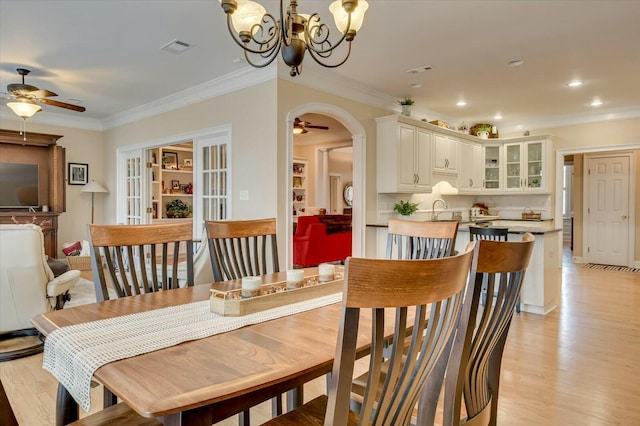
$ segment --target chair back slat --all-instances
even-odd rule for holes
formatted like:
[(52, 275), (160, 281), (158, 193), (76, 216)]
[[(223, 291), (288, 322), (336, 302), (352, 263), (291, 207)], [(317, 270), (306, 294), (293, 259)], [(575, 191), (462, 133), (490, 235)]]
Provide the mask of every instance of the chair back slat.
[[(448, 359), (455, 330), (462, 307), (463, 297), (473, 253), (473, 244), (463, 254), (439, 259), (419, 260), (397, 260), (350, 258), (346, 261), (342, 316), (338, 344), (329, 391), (325, 425), (347, 425), (360, 313), (360, 309), (372, 309), (372, 339), (369, 374), (360, 411), (360, 424), (373, 425), (409, 425), (414, 408), (425, 385), (438, 374), (445, 374), (434, 369), (442, 359)], [(385, 327), (385, 309), (395, 309), (394, 335), (392, 342), (392, 352), (388, 360), (383, 359), (383, 351), (388, 344), (384, 338), (383, 331)], [(404, 351), (405, 336), (412, 336), (408, 351)], [(381, 366), (383, 362), (390, 364), (385, 374)], [(409, 321), (409, 313), (413, 313), (413, 320)]]
[[(193, 248), (192, 225), (189, 221), (176, 224), (126, 225), (88, 225), (88, 231), (91, 247), (92, 267), (95, 278), (96, 294), (98, 301), (109, 299), (109, 289), (118, 297), (126, 297), (151, 292), (179, 287), (179, 265), (181, 261), (186, 267), (186, 285), (193, 286)], [(104, 269), (108, 270), (106, 275)]]
[(458, 222), (454, 221), (426, 222), (389, 219), (386, 253), (386, 259), (432, 259), (450, 256), (454, 253), (455, 241), (457, 234), (458, 226)]
[[(470, 421), (474, 424), (496, 424), (501, 360), (508, 332), (513, 316), (514, 308), (518, 300), (527, 267), (528, 267), (535, 240), (534, 236), (528, 233), (523, 236), (522, 241), (513, 242), (486, 240), (482, 239), (478, 241), (475, 249), (474, 258), (459, 326), (460, 332), (456, 335), (445, 386), (444, 425), (459, 425)], [(489, 297), (484, 305), (481, 302), (483, 284), (487, 287), (487, 293), (496, 297)], [(461, 403), (465, 404), (467, 417), (461, 420)], [(421, 421), (429, 422), (429, 418)]]
[(469, 229), (470, 241), (481, 240), (506, 241), (508, 240), (508, 228), (502, 227), (482, 227), (470, 226)]
[(205, 223), (214, 278), (215, 282), (242, 278), (248, 276), (261, 275), (274, 272), (279, 272), (279, 264), (276, 234), (276, 218), (236, 221), (209, 221)]

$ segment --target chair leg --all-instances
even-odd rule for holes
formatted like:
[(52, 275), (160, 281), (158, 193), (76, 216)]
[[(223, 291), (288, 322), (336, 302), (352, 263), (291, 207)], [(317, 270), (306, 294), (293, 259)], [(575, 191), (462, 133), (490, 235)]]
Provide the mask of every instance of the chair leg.
[(300, 406), (304, 403), (304, 390), (303, 385), (295, 388), (288, 391), (287, 394), (287, 411), (292, 411), (296, 408)]
[(250, 426), (250, 411), (251, 410), (247, 409), (238, 414), (238, 422), (239, 426)]
[(271, 399), (272, 405), (272, 417), (274, 418), (279, 416), (283, 414), (282, 403), (282, 394), (278, 394), (277, 396)]
[(105, 387), (104, 386), (103, 393), (103, 407), (106, 408), (117, 404), (117, 396), (110, 391), (110, 390)]

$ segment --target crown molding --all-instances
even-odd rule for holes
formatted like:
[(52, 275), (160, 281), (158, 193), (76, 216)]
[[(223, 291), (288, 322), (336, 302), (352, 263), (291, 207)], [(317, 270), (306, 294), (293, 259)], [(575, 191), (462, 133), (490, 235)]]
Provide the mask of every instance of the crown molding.
[[(277, 78), (290, 81), (317, 90), (394, 113), (400, 113), (401, 109), (396, 98), (359, 81), (344, 76), (336, 72), (327, 72), (324, 68), (306, 67), (303, 74), (293, 79), (289, 76), (289, 68), (279, 63), (259, 69), (248, 66), (235, 72), (154, 101), (126, 110), (102, 120), (93, 118), (79, 117), (43, 111), (26, 121), (35, 123), (97, 131), (102, 131), (124, 125), (236, 91)], [(640, 117), (640, 104), (636, 106), (594, 111), (570, 115), (547, 117), (516, 125), (506, 122), (499, 125), (501, 133), (516, 133), (525, 130), (534, 130)], [(449, 117), (432, 110), (414, 105), (412, 109), (412, 118), (424, 121), (431, 121), (437, 119), (452, 123), (460, 121), (461, 117)], [(15, 122), (21, 121), (14, 114), (5, 109), (0, 109), (0, 119)]]
[(563, 127), (576, 125), (593, 123), (605, 121), (627, 119), (640, 117), (640, 105), (618, 108), (605, 110), (591, 111), (579, 114), (575, 114), (542, 118), (542, 119), (530, 121), (524, 124), (514, 125), (500, 125), (500, 131), (503, 133), (511, 133), (520, 132), (524, 130), (537, 130), (542, 129)]
[(271, 66), (259, 69), (247, 67), (221, 77), (154, 101), (123, 111), (103, 120), (104, 129), (114, 128), (167, 112), (239, 90), (276, 78), (276, 66)]
[[(336, 72), (328, 72), (323, 68), (313, 67), (305, 68), (302, 74), (292, 79), (289, 75), (289, 68), (279, 64), (278, 71), (278, 78), (288, 80), (301, 85), (327, 93), (375, 107), (386, 110), (392, 113), (401, 113), (401, 107), (397, 102), (397, 98), (386, 93), (380, 91), (369, 85), (342, 75)], [(433, 120), (438, 119), (450, 122), (455, 118), (445, 116), (438, 112), (414, 105), (412, 108), (412, 118), (420, 120)]]

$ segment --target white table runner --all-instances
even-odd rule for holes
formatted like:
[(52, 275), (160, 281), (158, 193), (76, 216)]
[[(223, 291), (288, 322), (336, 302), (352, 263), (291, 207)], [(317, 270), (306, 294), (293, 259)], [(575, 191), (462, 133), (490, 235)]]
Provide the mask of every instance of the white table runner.
[(52, 332), (45, 340), (43, 368), (52, 373), (84, 410), (89, 411), (91, 402), (90, 393), (91, 378), (96, 370), (107, 363), (158, 350), (192, 340), (200, 339), (246, 326), (314, 309), (342, 301), (342, 292), (310, 300), (283, 306), (239, 317), (226, 317), (211, 313), (208, 300), (69, 326), (63, 327)]

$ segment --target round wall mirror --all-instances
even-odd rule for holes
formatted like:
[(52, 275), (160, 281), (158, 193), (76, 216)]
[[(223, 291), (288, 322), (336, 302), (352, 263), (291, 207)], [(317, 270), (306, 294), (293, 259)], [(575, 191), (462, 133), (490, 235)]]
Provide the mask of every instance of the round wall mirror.
[(347, 205), (351, 207), (353, 203), (353, 186), (351, 182), (350, 182), (345, 185), (344, 190), (344, 200)]

